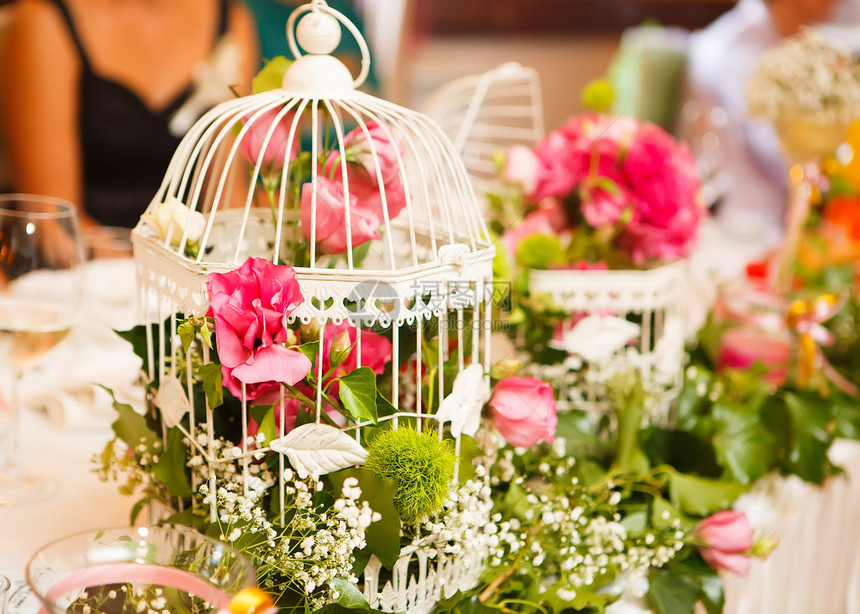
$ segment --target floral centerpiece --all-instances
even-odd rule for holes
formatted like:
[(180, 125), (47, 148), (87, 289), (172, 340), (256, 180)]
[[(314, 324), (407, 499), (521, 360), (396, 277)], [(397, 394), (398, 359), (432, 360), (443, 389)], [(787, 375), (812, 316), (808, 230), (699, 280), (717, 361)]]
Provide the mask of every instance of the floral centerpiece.
[(149, 404), (144, 418), (123, 409), (116, 430), (126, 449), (105, 454), (106, 473), (126, 467), (147, 501), (166, 503), (169, 520), (191, 524), (231, 542), (255, 560), (262, 586), (273, 592), (282, 608), (309, 611), (326, 605), (427, 613), (441, 597), (472, 587), (484, 568), (492, 524), (486, 474), (473, 464), (492, 377), (489, 337), (494, 249), (461, 160), (439, 128), (422, 115), (357, 91), (367, 72), (368, 57), (355, 77), (332, 55), (342, 24), (355, 36), (358, 31), (320, 0), (295, 10), (286, 34), (296, 61), (273, 60), (254, 82), (254, 93), (215, 107), (194, 125), (176, 151), (158, 193), (133, 233), (143, 326), (128, 335), (144, 360)]
[(499, 274), (509, 273), (513, 266), (516, 287), (524, 297), (511, 318), (516, 341), (539, 363), (558, 366), (552, 375), (562, 379), (564, 405), (606, 407), (607, 399), (601, 392), (611, 375), (635, 365), (668, 393), (654, 398), (662, 407), (678, 388), (683, 343), (681, 272), (675, 262), (688, 254), (704, 212), (699, 200), (699, 181), (694, 160), (688, 150), (659, 127), (632, 119), (592, 113), (574, 117), (531, 149), (512, 147), (501, 164), (501, 193), (489, 196), (494, 216), (492, 225), (506, 254), (500, 255)]
[[(289, 322), (289, 316), (304, 300), (293, 268), (251, 258), (230, 274), (211, 273), (207, 284), (210, 308), (206, 316), (178, 320), (176, 346), (168, 355), (176, 361), (175, 371), (162, 373), (148, 384), (150, 407), (143, 417), (125, 405), (117, 404), (116, 437), (99, 458), (100, 475), (123, 482), (122, 491), (139, 497), (132, 520), (147, 506), (156, 505), (166, 513), (165, 522), (187, 524), (235, 546), (256, 564), (261, 586), (275, 595), (281, 609), (313, 610), (332, 602), (351, 607), (380, 607), (395, 596), (381, 595), (382, 604), (368, 601), (374, 593), (365, 583), (361, 592), (358, 578), (369, 564), (385, 579), (384, 568), (403, 563), (401, 551), (418, 552), (430, 547), (434, 556), (463, 555), (458, 562), (477, 579), (498, 529), (488, 518), (491, 505), (483, 465), (472, 464), (482, 454), (475, 443), (484, 410), (503, 436), (520, 447), (553, 440), (555, 432), (555, 402), (549, 385), (536, 379), (510, 375), (511, 367), (499, 366), (486, 375), (481, 364), (472, 362), (454, 379), (445, 398), (434, 400), (425, 388), (424, 409), (434, 412), (431, 422), (403, 410), (394, 411), (384, 373), (423, 366), (425, 382), (435, 368), (405, 354), (403, 365), (391, 365), (393, 349), (390, 335), (363, 330), (359, 347), (354, 327), (327, 323), (327, 343), (320, 344), (312, 326)], [(146, 337), (157, 333), (158, 325), (147, 325), (121, 334), (134, 345), (149, 370)], [(365, 423), (361, 443), (338, 426)], [(174, 383), (189, 380), (200, 383), (188, 398)], [(314, 419), (319, 407), (314, 392), (322, 384), (324, 406), (320, 421)], [(491, 400), (485, 390), (489, 378), (497, 382)], [(443, 368), (456, 368), (457, 352)]]
[(831, 154), (844, 139), (848, 125), (860, 116), (860, 66), (850, 50), (829, 39), (822, 31), (809, 27), (766, 52), (750, 81), (748, 93), (750, 115), (772, 122), (780, 136), (785, 150), (792, 162), (809, 162)]

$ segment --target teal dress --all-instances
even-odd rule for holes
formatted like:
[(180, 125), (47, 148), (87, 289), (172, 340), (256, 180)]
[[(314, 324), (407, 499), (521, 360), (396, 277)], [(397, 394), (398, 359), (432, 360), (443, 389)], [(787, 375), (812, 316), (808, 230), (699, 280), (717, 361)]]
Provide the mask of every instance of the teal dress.
[[(300, 0), (244, 0), (253, 13), (256, 20), (261, 50), (263, 62), (280, 55), (293, 59), (286, 40), (286, 23), (293, 10), (304, 2)], [(334, 54), (342, 59), (350, 59), (357, 67), (361, 58), (360, 48), (352, 35), (342, 27), (342, 39)], [(340, 12), (362, 31), (363, 23), (349, 0), (326, 0), (329, 7)], [(378, 81), (371, 62), (370, 73), (362, 89), (378, 90)]]

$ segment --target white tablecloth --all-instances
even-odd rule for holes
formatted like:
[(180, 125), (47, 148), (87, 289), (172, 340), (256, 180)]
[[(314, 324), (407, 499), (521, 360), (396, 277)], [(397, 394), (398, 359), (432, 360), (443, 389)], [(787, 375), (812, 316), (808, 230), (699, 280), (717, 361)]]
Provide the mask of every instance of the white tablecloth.
[[(69, 336), (47, 356), (40, 366), (26, 374), (21, 394), (29, 408), (22, 413), (19, 465), (23, 467), (53, 475), (60, 485), (55, 495), (40, 502), (16, 508), (0, 507), (0, 573), (20, 581), (28, 557), (41, 545), (68, 534), (89, 529), (128, 525), (132, 501), (119, 495), (116, 483), (102, 483), (92, 471), (92, 459), (112, 436), (110, 425), (113, 415), (108, 394), (94, 387), (95, 382), (112, 386), (126, 400), (133, 400), (135, 379), (140, 366), (129, 346), (112, 332), (112, 328), (123, 329), (131, 327), (135, 320), (135, 277), (132, 260), (106, 260), (89, 262), (85, 276), (84, 297), (76, 323)], [(1, 372), (0, 390), (4, 389), (10, 375)]]
[(792, 478), (780, 478), (757, 486), (768, 495), (753, 502), (748, 498), (739, 501), (738, 507), (746, 509), (753, 523), (763, 534), (780, 538), (781, 543), (767, 561), (755, 561), (747, 578), (725, 577), (727, 600), (725, 612), (732, 614), (860, 614), (860, 442), (838, 441), (831, 450), (831, 459), (845, 469), (845, 476), (830, 478), (821, 489)]
[(44, 417), (27, 411), (22, 420), (21, 458), (22, 466), (55, 476), (59, 483), (59, 490), (55, 495), (41, 502), (15, 508), (0, 508), (0, 572), (14, 580), (22, 579), (25, 564), (30, 555), (45, 543), (72, 533), (85, 530), (128, 525), (132, 500), (119, 494), (116, 483), (102, 483), (92, 471), (92, 456), (100, 451), (112, 435), (107, 422), (101, 427), (88, 430), (63, 431), (53, 428)]

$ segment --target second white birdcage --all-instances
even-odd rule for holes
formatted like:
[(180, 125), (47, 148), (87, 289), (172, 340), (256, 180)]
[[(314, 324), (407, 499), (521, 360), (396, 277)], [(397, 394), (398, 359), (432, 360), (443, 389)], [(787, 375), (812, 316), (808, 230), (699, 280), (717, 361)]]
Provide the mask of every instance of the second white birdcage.
[(541, 377), (554, 383), (558, 396), (559, 410), (582, 409), (596, 418), (603, 416), (611, 406), (607, 385), (614, 375), (632, 370), (639, 371), (653, 404), (645, 417), (662, 425), (669, 421), (669, 410), (681, 387), (684, 356), (684, 263), (675, 262), (647, 270), (534, 270), (530, 272), (530, 291), (533, 297), (542, 298), (556, 310), (570, 315), (560, 327), (552, 344), (568, 357), (557, 364), (534, 364), (531, 368)]
[[(201, 384), (192, 365), (209, 364), (213, 354), (199, 337), (184, 350), (178, 323), (213, 314), (209, 284), (212, 274), (256, 270), (261, 301), (234, 317), (257, 317), (262, 339), (242, 339), (251, 355), (267, 342), (285, 346), (314, 345), (312, 385), (302, 389), (315, 425), (334, 425), (353, 440), (336, 455), (320, 459), (316, 452), (328, 445), (318, 430), (303, 431), (302, 454), (295, 453), (297, 438), (286, 418), (286, 385), (275, 382), (264, 391), (222, 366), (225, 385), (235, 394), (241, 434), (238, 455), (246, 494), (254, 478), (254, 465), (260, 458), (273, 459), (280, 475), (282, 512), (284, 472), (316, 475), (361, 462), (364, 429), (386, 423), (396, 429), (402, 421), (452, 439), (459, 454), (462, 432), (436, 413), (458, 376), (474, 364), (481, 374), (489, 371), (493, 249), (463, 163), (447, 138), (429, 118), (356, 90), (368, 73), (368, 50), (355, 26), (320, 0), (296, 9), (287, 26), (289, 45), (296, 59), (285, 71), (279, 87), (221, 104), (200, 119), (181, 142), (156, 197), (132, 234), (143, 318), (154, 325), (148, 329), (148, 379), (158, 384), (152, 400), (164, 429), (178, 428), (209, 466), (207, 492), (216, 492), (221, 461), (215, 448), (221, 414), (199, 404)], [(373, 608), (427, 613), (438, 599), (469, 588), (479, 577), (484, 558), (480, 544), (462, 557), (452, 555), (431, 539), (408, 548), (390, 572), (373, 559), (363, 574), (363, 592)], [(370, 368), (377, 378), (380, 418), (329, 416), (329, 407), (346, 385), (332, 386), (330, 375), (348, 362), (350, 369)], [(270, 269), (261, 262), (292, 269), (303, 299), (272, 321), (268, 312)], [(257, 446), (247, 435), (250, 416), (263, 399), (280, 410), (275, 440)], [(363, 53), (360, 75), (354, 80), (345, 66), (330, 54), (339, 40), (341, 25), (356, 38)], [(470, 407), (479, 409), (488, 394), (488, 379), (481, 375)], [(209, 498), (210, 519), (218, 518), (214, 497)], [(270, 324), (279, 330), (273, 342), (264, 331)], [(332, 357), (338, 351), (350, 354), (342, 364)]]

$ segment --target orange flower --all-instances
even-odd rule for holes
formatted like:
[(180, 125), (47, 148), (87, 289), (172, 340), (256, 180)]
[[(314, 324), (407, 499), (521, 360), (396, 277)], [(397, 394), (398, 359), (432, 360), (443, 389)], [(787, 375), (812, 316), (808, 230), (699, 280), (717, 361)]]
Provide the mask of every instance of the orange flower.
[(860, 196), (836, 196), (829, 199), (823, 211), (823, 220), (828, 230), (839, 231), (854, 244), (860, 242)]

